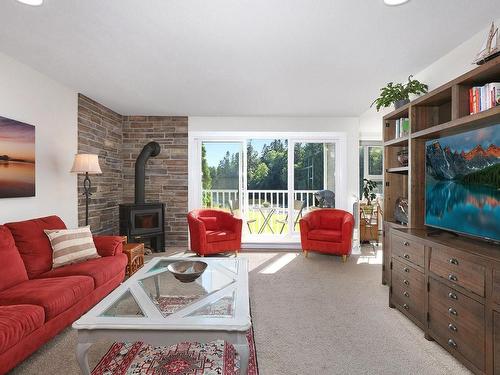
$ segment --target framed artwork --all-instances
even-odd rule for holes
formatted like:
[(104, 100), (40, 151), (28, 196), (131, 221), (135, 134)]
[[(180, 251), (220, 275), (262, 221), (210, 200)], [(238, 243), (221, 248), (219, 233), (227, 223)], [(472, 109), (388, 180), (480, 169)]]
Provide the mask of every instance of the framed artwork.
[(36, 187), (35, 176), (35, 126), (0, 116), (0, 198), (32, 197), (35, 196)]

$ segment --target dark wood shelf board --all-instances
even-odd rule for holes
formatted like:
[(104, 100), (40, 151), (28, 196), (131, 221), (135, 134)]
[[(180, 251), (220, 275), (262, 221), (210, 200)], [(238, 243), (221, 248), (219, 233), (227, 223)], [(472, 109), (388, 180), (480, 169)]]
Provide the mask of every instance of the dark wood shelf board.
[(384, 146), (406, 146), (408, 143), (409, 137), (407, 136), (403, 136), (405, 137), (401, 137), (384, 142)]
[(408, 227), (408, 226), (399, 222), (397, 222), (393, 220), (385, 220), (384, 222), (388, 225), (392, 227), (393, 228), (398, 228), (407, 229)]
[(395, 120), (401, 117), (408, 117), (410, 107), (418, 105), (427, 106), (440, 105), (448, 101), (451, 101), (451, 95), (452, 87), (456, 85), (468, 86), (481, 85), (493, 81), (498, 81), (498, 77), (500, 76), (500, 57), (498, 57), (482, 65), (475, 68), (453, 80), (441, 86), (414, 100), (410, 103), (398, 109), (391, 112), (382, 118), (385, 120)]
[(400, 118), (407, 117), (409, 117), (409, 108), (410, 104), (406, 104), (401, 107), (391, 112), (382, 118), (385, 120), (396, 120)]
[(409, 168), (408, 166), (404, 166), (406, 167), (401, 167), (387, 168), (386, 171), (388, 173), (408, 174)]
[(413, 106), (438, 106), (451, 101), (452, 92), (452, 88), (447, 86), (442, 86), (414, 100), (411, 104)]
[(423, 138), (427, 139), (441, 137), (461, 133), (466, 131), (478, 129), (490, 125), (492, 125), (496, 122), (500, 123), (500, 106), (497, 106), (488, 110), (454, 120), (427, 128), (416, 132), (411, 135), (411, 138)]
[(493, 81), (497, 81), (500, 74), (500, 57), (498, 57), (482, 65), (477, 67), (449, 82), (433, 90), (411, 102), (410, 105), (436, 105), (434, 103), (442, 103), (449, 93), (451, 100), (451, 90), (453, 85), (462, 85), (466, 86), (479, 85)]

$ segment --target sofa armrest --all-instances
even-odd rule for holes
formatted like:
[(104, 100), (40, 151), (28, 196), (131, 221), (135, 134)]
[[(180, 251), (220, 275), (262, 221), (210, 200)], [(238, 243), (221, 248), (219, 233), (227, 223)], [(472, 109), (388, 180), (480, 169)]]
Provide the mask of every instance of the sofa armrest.
[(103, 257), (114, 256), (123, 253), (123, 238), (119, 236), (94, 236), (93, 238), (98, 254)]
[(307, 250), (306, 247), (307, 247), (308, 233), (309, 232), (311, 228), (310, 223), (306, 216), (299, 220), (301, 242), (303, 250)]
[(352, 239), (354, 226), (354, 218), (352, 214), (346, 212), (346, 213), (342, 221), (342, 241), (344, 242), (348, 242), (352, 243)]
[(205, 225), (202, 220), (200, 220), (192, 215), (189, 214), (187, 215), (189, 231), (190, 239), (190, 250), (195, 251), (202, 251), (206, 250), (207, 246), (206, 233), (206, 229)]
[(233, 231), (236, 233), (238, 241), (241, 243), (242, 232), (243, 220), (239, 218), (234, 217)]

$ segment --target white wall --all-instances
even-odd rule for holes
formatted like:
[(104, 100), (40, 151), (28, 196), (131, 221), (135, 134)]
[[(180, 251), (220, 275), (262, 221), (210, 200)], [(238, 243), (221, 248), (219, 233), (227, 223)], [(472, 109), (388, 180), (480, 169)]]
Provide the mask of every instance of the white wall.
[(265, 138), (265, 132), (333, 132), (344, 133), (346, 136), (347, 160), (347, 202), (348, 208), (352, 207), (354, 200), (353, 195), (359, 195), (359, 121), (357, 118), (299, 117), (288, 118), (282, 117), (189, 117), (189, 132), (231, 131), (244, 132), (262, 132)]
[(27, 66), (16, 61), (5, 55), (0, 53), (0, 116), (6, 117), (34, 125), (36, 129), (36, 196), (29, 198), (16, 198), (0, 199), (0, 223), (27, 219), (55, 214), (59, 215), (69, 227), (77, 227), (77, 177), (69, 173), (74, 155), (77, 151), (77, 93), (61, 85)]
[[(477, 66), (470, 63), (479, 51), (486, 38), (489, 28), (489, 24), (487, 27), (421, 71), (419, 72), (408, 72), (408, 74), (414, 74), (414, 77), (424, 83), (428, 84), (430, 91), (449, 81), (475, 68)], [(368, 110), (360, 116), (360, 139), (367, 140), (382, 139), (382, 117), (394, 109), (391, 107), (377, 113), (374, 107)], [(394, 80), (403, 82), (407, 77), (394, 77)], [(494, 22), (498, 26), (500, 23), (500, 19)]]

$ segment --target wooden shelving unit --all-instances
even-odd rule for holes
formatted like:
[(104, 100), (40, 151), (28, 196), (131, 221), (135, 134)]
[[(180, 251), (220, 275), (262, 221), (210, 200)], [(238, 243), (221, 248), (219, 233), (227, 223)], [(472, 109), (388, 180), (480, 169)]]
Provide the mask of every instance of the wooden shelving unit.
[(401, 167), (387, 168), (386, 171), (388, 173), (408, 174), (409, 168), (408, 166), (405, 166)]
[[(469, 109), (469, 89), (474, 86), (480, 86), (490, 82), (500, 82), (500, 56), (437, 88), (406, 105), (383, 117), (384, 152), (384, 161), (385, 165), (384, 180), (384, 259), (382, 280), (384, 284), (389, 282), (390, 274), (389, 266), (391, 255), (390, 244), (387, 240), (391, 229), (397, 227), (424, 228), (425, 202), (425, 144), (427, 140), (438, 138), (484, 127), (500, 122), (500, 106), (470, 116)], [(408, 199), (408, 222), (406, 226), (396, 222), (394, 218), (394, 212), (396, 200), (401, 197)], [(408, 136), (395, 139), (395, 132), (396, 120), (405, 117), (410, 118), (410, 131)], [(398, 153), (403, 150), (408, 150), (408, 167), (402, 167), (397, 159)]]

